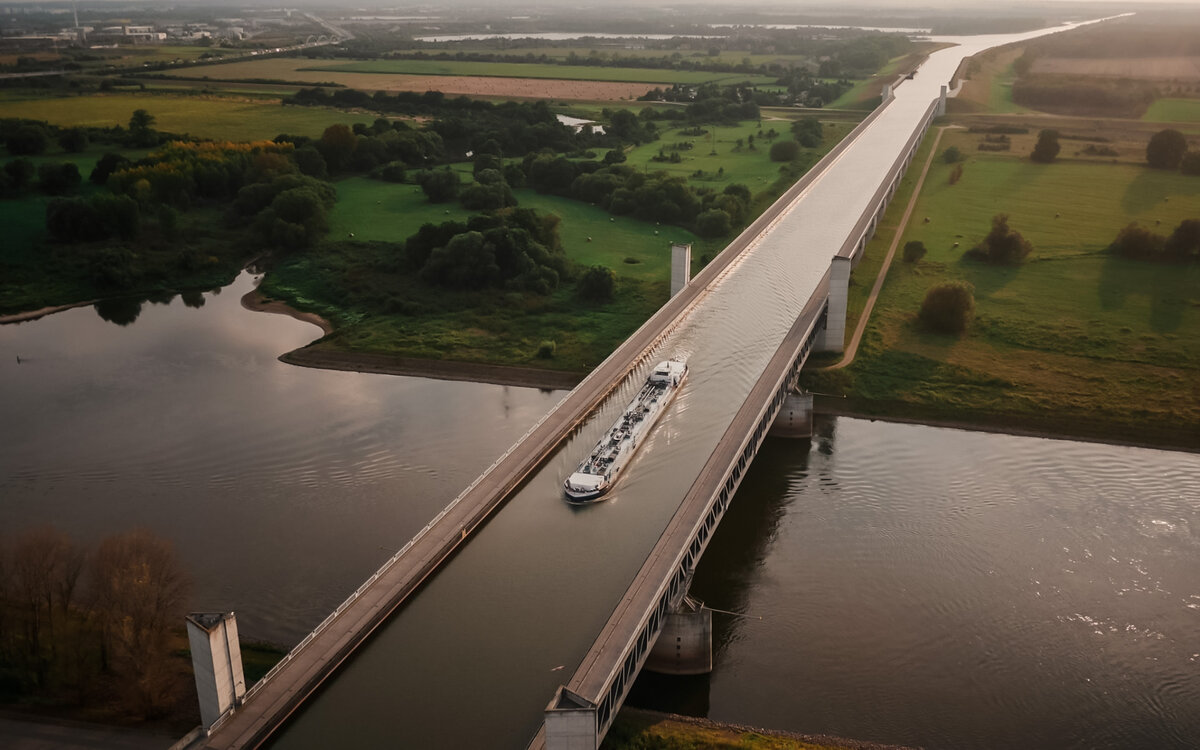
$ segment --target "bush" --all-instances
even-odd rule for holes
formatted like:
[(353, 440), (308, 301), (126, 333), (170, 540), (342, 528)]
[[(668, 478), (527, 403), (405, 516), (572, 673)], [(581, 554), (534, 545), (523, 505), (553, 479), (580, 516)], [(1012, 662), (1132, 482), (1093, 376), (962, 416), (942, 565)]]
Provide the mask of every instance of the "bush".
[(773, 143), (769, 152), (769, 156), (772, 161), (781, 162), (789, 162), (794, 160), (799, 156), (800, 150), (800, 144), (795, 141), (784, 140)]
[(1152, 168), (1174, 169), (1179, 167), (1184, 155), (1187, 151), (1187, 142), (1185, 136), (1177, 130), (1165, 129), (1152, 136), (1146, 148), (1146, 155), (1147, 161)]
[(1200, 176), (1200, 151), (1187, 152), (1182, 158), (1180, 164), (1180, 170), (1184, 175)]
[(1163, 237), (1135, 223), (1131, 223), (1122, 229), (1108, 249), (1126, 258), (1133, 259), (1155, 259), (1161, 257), (1165, 241)]
[(956, 163), (963, 160), (962, 152), (955, 146), (950, 146), (943, 152), (942, 157), (944, 163), (949, 164)]
[(903, 249), (903, 261), (909, 263), (915, 263), (921, 260), (926, 254), (927, 250), (923, 242), (914, 240), (906, 243)]
[(431, 203), (443, 203), (454, 199), (458, 194), (461, 181), (457, 173), (447, 168), (435, 171), (427, 170), (421, 172), (418, 176), (417, 180)]
[(38, 168), (38, 178), (39, 188), (44, 192), (51, 195), (61, 195), (73, 192), (78, 188), (83, 180), (75, 163), (65, 162), (60, 164), (48, 163), (41, 164)]
[(541, 359), (548, 359), (553, 358), (556, 352), (556, 342), (553, 340), (543, 340), (539, 345), (537, 352), (537, 357)]
[(1200, 259), (1200, 220), (1190, 219), (1181, 222), (1166, 241), (1164, 250), (1175, 259)]
[(957, 335), (964, 333), (970, 325), (974, 315), (975, 305), (972, 285), (966, 282), (958, 281), (939, 285), (929, 289), (922, 303), (918, 316), (921, 323), (928, 329), (934, 332)]
[(730, 214), (724, 210), (715, 208), (703, 212), (696, 217), (696, 231), (701, 237), (710, 238), (720, 237), (728, 234), (732, 227)]
[(968, 251), (968, 257), (995, 264), (1008, 265), (1018, 264), (1032, 252), (1032, 244), (1019, 233), (1009, 228), (1007, 214), (997, 214), (992, 221), (992, 228), (981, 244)]
[(379, 174), (383, 181), (395, 183), (404, 183), (406, 176), (404, 165), (402, 162), (392, 162), (381, 167)]
[(28, 124), (18, 127), (8, 134), (6, 141), (6, 146), (11, 155), (35, 155), (43, 153), (49, 145), (49, 139), (44, 128), (38, 125)]
[(590, 268), (581, 276), (577, 285), (577, 291), (580, 297), (590, 302), (607, 302), (612, 300), (616, 291), (616, 277), (614, 272), (609, 268), (597, 265)]
[(1050, 163), (1054, 161), (1061, 149), (1059, 142), (1059, 134), (1057, 130), (1047, 129), (1040, 131), (1038, 140), (1030, 156), (1032, 161), (1040, 163)]

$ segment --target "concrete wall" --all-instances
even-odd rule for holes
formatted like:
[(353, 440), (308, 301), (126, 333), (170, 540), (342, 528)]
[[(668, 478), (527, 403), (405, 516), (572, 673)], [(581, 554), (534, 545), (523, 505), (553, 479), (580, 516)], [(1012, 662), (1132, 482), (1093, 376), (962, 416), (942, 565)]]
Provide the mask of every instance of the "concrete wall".
[(654, 646), (646, 660), (643, 668), (663, 674), (682, 675), (706, 674), (712, 672), (712, 611), (686, 596), (678, 609), (669, 613)]
[(813, 393), (789, 393), (786, 398), (776, 417), (768, 434), (773, 437), (794, 438), (812, 438)]
[(671, 289), (670, 293), (672, 297), (685, 288), (690, 281), (691, 253), (691, 244), (672, 244), (671, 249), (672, 253), (671, 272)]
[(545, 746), (546, 750), (596, 750), (599, 740), (597, 729), (597, 714), (595, 705), (564, 687), (560, 687), (544, 714)]
[(832, 259), (828, 299), (829, 303), (825, 329), (819, 338), (816, 349), (823, 352), (839, 352), (844, 351), (848, 295), (848, 286), (852, 263), (851, 258), (838, 255)]

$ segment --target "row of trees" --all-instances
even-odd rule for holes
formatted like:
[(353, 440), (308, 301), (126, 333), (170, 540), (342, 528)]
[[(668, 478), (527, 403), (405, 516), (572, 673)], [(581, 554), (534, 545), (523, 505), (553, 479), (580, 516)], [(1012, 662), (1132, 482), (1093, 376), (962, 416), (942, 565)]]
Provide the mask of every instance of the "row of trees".
[(1165, 237), (1135, 223), (1122, 228), (1108, 250), (1128, 259), (1176, 262), (1195, 261), (1200, 260), (1200, 219), (1188, 219), (1181, 222), (1170, 235)]
[(153, 147), (176, 137), (153, 129), (155, 118), (142, 108), (132, 114), (127, 129), (118, 126), (106, 128), (84, 127), (60, 127), (41, 121), (12, 118), (0, 119), (0, 138), (11, 156), (32, 156), (46, 153), (55, 143), (66, 153), (78, 153), (86, 150), (92, 142), (101, 142), (136, 148)]
[(0, 685), (22, 696), (82, 705), (94, 699), (119, 701), (126, 712), (139, 717), (155, 716), (169, 707), (178, 670), (173, 662), (171, 636), (182, 623), (190, 582), (171, 545), (143, 529), (107, 537), (91, 550), (53, 527), (28, 529), (0, 546)]

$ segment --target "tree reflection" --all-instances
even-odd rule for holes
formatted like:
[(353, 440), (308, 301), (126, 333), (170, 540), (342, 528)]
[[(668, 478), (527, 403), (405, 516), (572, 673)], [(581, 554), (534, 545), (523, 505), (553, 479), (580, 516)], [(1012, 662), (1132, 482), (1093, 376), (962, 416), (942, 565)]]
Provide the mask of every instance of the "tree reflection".
[(142, 298), (128, 297), (123, 297), (98, 301), (93, 306), (99, 316), (104, 320), (123, 327), (132, 324), (138, 317), (142, 310), (143, 302)]
[(189, 291), (180, 293), (180, 298), (185, 306), (192, 308), (200, 308), (205, 305), (206, 299), (203, 292), (199, 291)]

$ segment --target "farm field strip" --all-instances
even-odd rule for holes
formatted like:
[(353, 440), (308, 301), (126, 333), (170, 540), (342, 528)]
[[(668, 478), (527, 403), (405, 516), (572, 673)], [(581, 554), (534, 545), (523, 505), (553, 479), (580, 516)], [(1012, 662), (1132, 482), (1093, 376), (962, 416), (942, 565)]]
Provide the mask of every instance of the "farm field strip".
[(769, 76), (716, 72), (686, 71), (667, 69), (516, 63), (494, 63), (459, 61), (422, 60), (374, 60), (338, 64), (301, 67), (298, 71), (342, 72), (397, 75), (497, 77), (668, 84), (733, 83), (744, 82), (771, 84), (777, 79)]
[(1200, 99), (1161, 98), (1154, 101), (1143, 116), (1141, 120), (1152, 122), (1200, 123)]
[(1181, 79), (1195, 80), (1200, 78), (1200, 56), (1173, 56), (1169, 57), (1116, 57), (1106, 58), (1046, 57), (1037, 59), (1032, 68), (1035, 73), (1078, 75), (1130, 78), (1146, 80)]
[(234, 140), (252, 140), (271, 139), (282, 132), (318, 136), (328, 126), (337, 123), (373, 122), (375, 115), (320, 108), (279, 106), (278, 100), (253, 101), (165, 95), (102, 94), (93, 96), (7, 101), (3, 104), (5, 116), (41, 120), (62, 126), (83, 126), (106, 127), (127, 124), (134, 110), (145, 109), (156, 118), (155, 127), (162, 131), (210, 138)]

